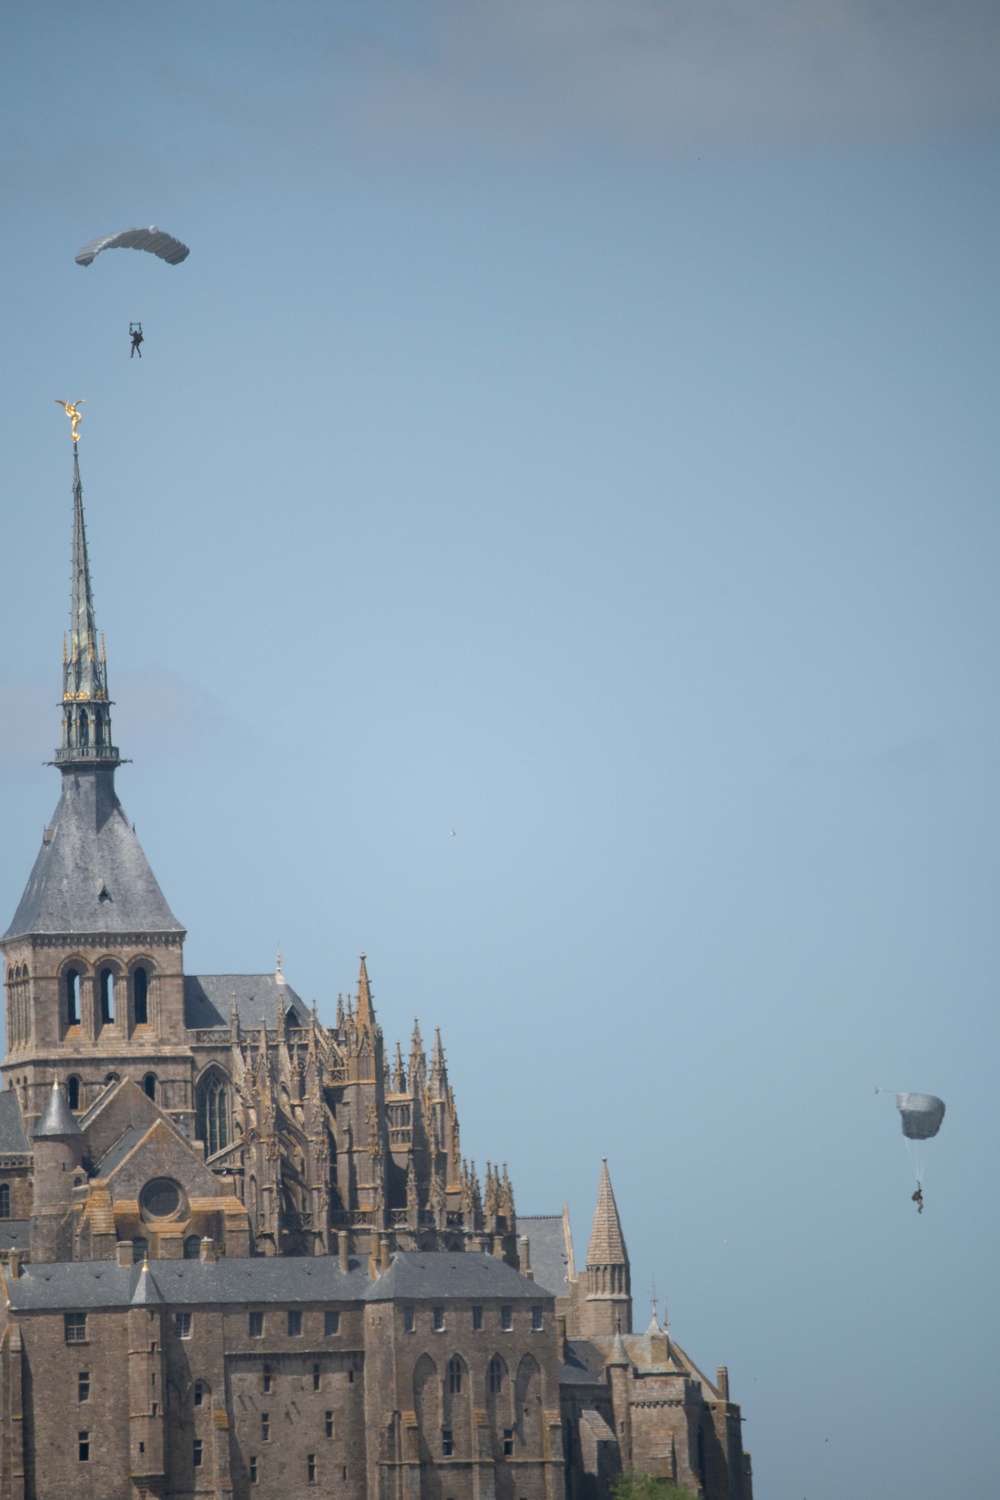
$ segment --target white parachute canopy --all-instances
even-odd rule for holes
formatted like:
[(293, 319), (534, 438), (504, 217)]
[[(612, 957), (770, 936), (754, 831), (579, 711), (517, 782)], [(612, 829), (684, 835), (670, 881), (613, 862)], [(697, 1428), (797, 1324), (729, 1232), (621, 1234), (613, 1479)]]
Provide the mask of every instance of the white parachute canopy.
[(130, 248), (149, 252), (170, 264), (177, 265), (189, 255), (189, 248), (182, 242), (154, 226), (147, 228), (133, 228), (102, 236), (90, 242), (79, 251), (75, 257), (76, 263), (82, 266), (89, 266), (102, 251), (114, 248)]
[(896, 1094), (896, 1105), (901, 1115), (904, 1136), (911, 1140), (925, 1140), (937, 1135), (945, 1114), (945, 1105), (942, 1100), (934, 1096), (919, 1093), (901, 1092)]

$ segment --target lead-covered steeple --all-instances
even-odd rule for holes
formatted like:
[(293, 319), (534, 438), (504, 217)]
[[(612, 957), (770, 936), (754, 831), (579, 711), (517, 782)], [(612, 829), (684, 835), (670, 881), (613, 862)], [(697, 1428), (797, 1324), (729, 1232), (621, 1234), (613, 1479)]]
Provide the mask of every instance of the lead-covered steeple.
[(95, 620), (86, 539), (82, 491), (77, 450), (74, 446), (73, 506), (74, 510), (70, 632), (64, 643), (63, 662), (63, 707), (62, 742), (56, 753), (56, 764), (65, 768), (99, 762), (113, 767), (121, 762), (118, 750), (112, 743), (110, 709), (103, 638), (99, 638)]

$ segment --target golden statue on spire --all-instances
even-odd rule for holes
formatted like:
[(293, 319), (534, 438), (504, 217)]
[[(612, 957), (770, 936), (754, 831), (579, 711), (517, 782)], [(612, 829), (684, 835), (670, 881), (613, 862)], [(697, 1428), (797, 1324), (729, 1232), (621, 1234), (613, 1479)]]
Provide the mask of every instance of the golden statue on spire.
[(61, 405), (71, 421), (72, 429), (72, 440), (75, 445), (79, 440), (79, 426), (82, 419), (78, 409), (79, 405), (84, 404), (84, 397), (75, 403), (71, 404), (56, 398), (56, 404)]

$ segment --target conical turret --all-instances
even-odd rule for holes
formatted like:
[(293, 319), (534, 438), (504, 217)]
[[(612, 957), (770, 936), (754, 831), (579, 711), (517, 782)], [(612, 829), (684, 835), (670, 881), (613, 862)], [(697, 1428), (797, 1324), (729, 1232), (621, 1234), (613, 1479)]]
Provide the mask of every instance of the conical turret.
[(587, 1253), (586, 1272), (586, 1296), (583, 1308), (585, 1333), (590, 1336), (632, 1332), (632, 1307), (630, 1291), (630, 1266), (607, 1164), (606, 1157), (603, 1161), (596, 1209)]

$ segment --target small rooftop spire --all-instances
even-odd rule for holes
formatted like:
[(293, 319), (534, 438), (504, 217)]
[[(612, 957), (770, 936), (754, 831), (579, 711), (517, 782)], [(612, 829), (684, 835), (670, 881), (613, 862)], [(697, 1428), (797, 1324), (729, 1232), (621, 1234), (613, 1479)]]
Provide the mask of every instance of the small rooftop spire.
[(359, 1025), (371, 1028), (374, 1023), (374, 1017), (369, 980), (366, 965), (366, 956), (363, 951), (360, 956), (360, 966), (357, 999), (357, 1018)]

